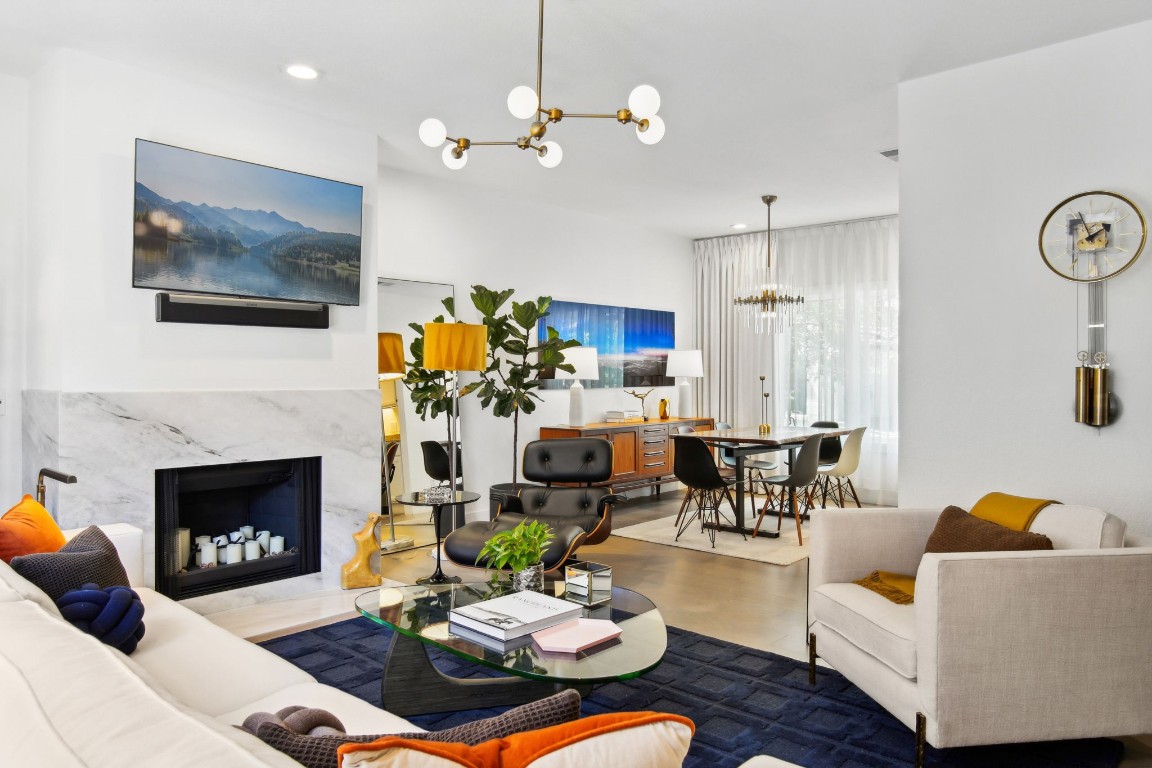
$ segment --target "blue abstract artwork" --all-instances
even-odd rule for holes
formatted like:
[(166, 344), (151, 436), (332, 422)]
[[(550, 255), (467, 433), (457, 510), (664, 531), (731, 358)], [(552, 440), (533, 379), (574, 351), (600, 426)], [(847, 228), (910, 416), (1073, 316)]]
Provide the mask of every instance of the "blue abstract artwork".
[[(538, 333), (545, 334), (547, 325), (555, 328), (563, 339), (577, 339), (583, 346), (594, 347), (598, 350), (599, 380), (583, 382), (587, 388), (605, 388), (671, 386), (675, 382), (664, 375), (667, 352), (675, 347), (675, 312), (562, 301), (552, 301), (548, 316), (539, 321)], [(569, 387), (572, 381), (551, 379), (549, 371), (542, 374), (542, 389), (561, 389)]]

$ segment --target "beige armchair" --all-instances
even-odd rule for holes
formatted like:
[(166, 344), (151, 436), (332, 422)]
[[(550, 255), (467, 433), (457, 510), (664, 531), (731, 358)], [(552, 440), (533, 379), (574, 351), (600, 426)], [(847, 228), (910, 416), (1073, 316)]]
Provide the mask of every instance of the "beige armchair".
[[(917, 734), (916, 766), (922, 765), (925, 742), (937, 748), (1152, 733), (1152, 547), (1123, 548), (1125, 523), (1099, 509), (1055, 504), (1040, 511), (1030, 530), (1050, 536), (1053, 551), (923, 554), (940, 509), (828, 509), (813, 517), (809, 566), (810, 677), (820, 656)], [(917, 575), (915, 603), (901, 606), (851, 582), (877, 569)]]

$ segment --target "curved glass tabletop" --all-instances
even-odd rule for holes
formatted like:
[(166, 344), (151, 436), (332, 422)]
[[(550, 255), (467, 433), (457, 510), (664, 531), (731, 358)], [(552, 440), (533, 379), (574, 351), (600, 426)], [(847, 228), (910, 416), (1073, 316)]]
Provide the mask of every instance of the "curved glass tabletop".
[[(453, 607), (472, 604), (497, 595), (488, 583), (393, 587), (366, 592), (357, 598), (356, 607), (361, 614), (402, 634), (470, 661), (524, 678), (563, 683), (600, 683), (637, 677), (656, 667), (664, 656), (667, 646), (667, 629), (661, 614), (652, 602), (638, 593), (619, 587), (612, 588), (612, 599), (605, 604), (584, 608), (581, 615), (585, 618), (606, 619), (615, 622), (623, 630), (620, 636), (578, 653), (545, 652), (534, 642), (525, 640), (526, 644), (502, 650), (450, 634), (448, 613)], [(552, 589), (557, 596), (563, 597), (563, 581), (545, 586), (546, 591)]]

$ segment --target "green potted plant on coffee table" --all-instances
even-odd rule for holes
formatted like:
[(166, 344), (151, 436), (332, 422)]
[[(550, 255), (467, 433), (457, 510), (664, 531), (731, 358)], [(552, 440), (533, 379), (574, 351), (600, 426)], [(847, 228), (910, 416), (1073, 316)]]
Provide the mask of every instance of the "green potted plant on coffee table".
[(475, 562), (495, 571), (492, 577), (493, 583), (499, 582), (502, 572), (509, 569), (512, 586), (517, 591), (531, 590), (540, 591), (543, 585), (543, 556), (549, 544), (555, 537), (550, 527), (541, 521), (520, 521), (515, 528), (497, 533), (487, 540), (481, 549)]

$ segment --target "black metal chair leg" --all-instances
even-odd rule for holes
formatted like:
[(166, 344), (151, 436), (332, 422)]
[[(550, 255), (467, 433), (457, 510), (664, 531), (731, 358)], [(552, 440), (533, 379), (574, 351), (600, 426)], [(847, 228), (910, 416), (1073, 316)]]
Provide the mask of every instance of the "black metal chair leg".
[(923, 768), (925, 756), (926, 736), (926, 719), (922, 712), (916, 712), (916, 742), (914, 764), (916, 768)]
[(809, 643), (808, 641), (809, 658), (808, 681), (809, 685), (815, 685), (816, 681), (816, 661), (817, 657), (816, 646), (816, 637), (814, 633), (809, 633)]

